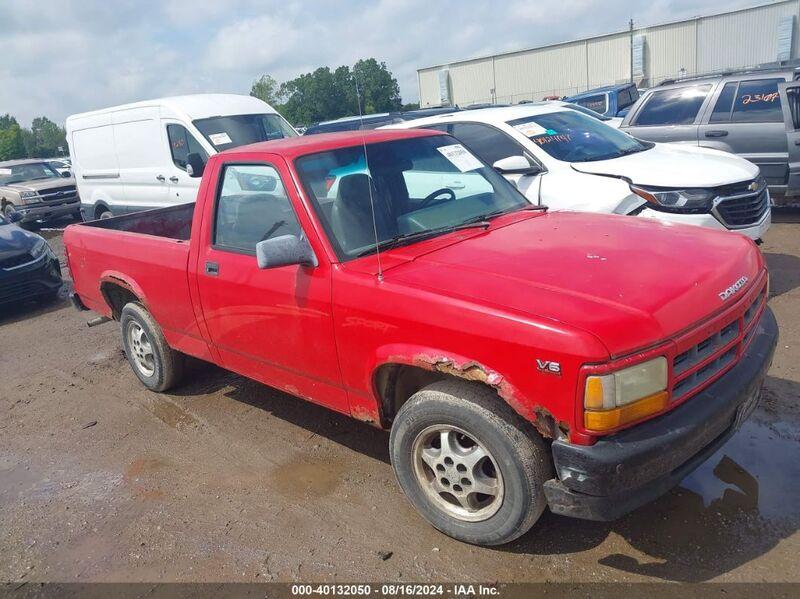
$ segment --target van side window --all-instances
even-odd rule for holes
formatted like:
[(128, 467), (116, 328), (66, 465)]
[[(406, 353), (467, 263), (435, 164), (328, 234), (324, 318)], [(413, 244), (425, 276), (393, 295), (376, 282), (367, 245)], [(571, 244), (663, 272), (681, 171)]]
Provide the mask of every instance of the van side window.
[(734, 98), (738, 82), (731, 82), (726, 83), (716, 102), (710, 118), (710, 122), (725, 122), (729, 121)]
[(734, 104), (730, 122), (782, 122), (783, 118), (780, 99), (778, 91), (778, 83), (785, 79), (768, 79), (740, 81)]
[(167, 124), (167, 131), (173, 163), (182, 170), (186, 170), (187, 158), (188, 154), (193, 153), (198, 153), (205, 159), (209, 158), (207, 153), (187, 129), (181, 125), (175, 124)]
[(656, 91), (652, 92), (632, 124), (636, 126), (649, 126), (687, 124), (693, 123), (706, 97), (711, 89), (711, 85), (697, 85)]
[(219, 188), (215, 211), (213, 244), (220, 249), (228, 249), (235, 252), (255, 254), (255, 247), (258, 242), (274, 237), (290, 234), (300, 236), (301, 228), (281, 180), (279, 174), (273, 167), (266, 165), (225, 165), (222, 177), (222, 184)]

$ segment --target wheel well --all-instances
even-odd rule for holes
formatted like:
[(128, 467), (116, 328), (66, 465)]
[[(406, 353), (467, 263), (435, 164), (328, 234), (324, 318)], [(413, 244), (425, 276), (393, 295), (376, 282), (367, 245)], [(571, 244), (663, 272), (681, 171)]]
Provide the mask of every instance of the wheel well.
[(410, 397), (423, 388), (435, 382), (443, 380), (466, 380), (465, 378), (444, 372), (439, 372), (416, 366), (401, 364), (386, 364), (379, 367), (375, 375), (375, 385), (381, 403), (380, 410), (382, 423), (388, 428), (399, 410)]
[(94, 216), (96, 219), (101, 217), (99, 216), (104, 212), (110, 211), (109, 207), (103, 203), (98, 202), (95, 206), (94, 209)]
[(140, 299), (129, 289), (120, 284), (111, 282), (102, 282), (100, 288), (103, 296), (106, 302), (112, 311), (112, 315), (115, 320), (119, 320), (122, 309), (127, 303), (140, 301)]

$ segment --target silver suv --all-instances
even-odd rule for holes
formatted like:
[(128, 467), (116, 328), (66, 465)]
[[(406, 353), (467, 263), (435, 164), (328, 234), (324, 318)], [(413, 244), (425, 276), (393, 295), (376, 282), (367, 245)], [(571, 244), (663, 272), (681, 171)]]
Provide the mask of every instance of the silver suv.
[(81, 217), (80, 202), (75, 181), (69, 170), (62, 173), (52, 166), (48, 160), (38, 159), (24, 159), (0, 162), (0, 211), (13, 222), (30, 223), (70, 215), (77, 219)]
[[(660, 85), (646, 91), (626, 116), (620, 126), (622, 130), (638, 138), (658, 142), (684, 142), (735, 153), (759, 166), (772, 195), (800, 195), (800, 177), (790, 177), (790, 154), (800, 152), (800, 148), (787, 144), (787, 133), (794, 128), (789, 110), (784, 110), (786, 88), (800, 77), (800, 68), (783, 67), (757, 69), (750, 71), (665, 81)], [(800, 157), (793, 162), (800, 168)]]

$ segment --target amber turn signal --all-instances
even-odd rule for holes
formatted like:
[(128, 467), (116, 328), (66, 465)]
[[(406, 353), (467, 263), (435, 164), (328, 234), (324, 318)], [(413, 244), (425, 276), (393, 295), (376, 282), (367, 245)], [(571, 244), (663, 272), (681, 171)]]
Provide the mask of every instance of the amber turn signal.
[(667, 391), (661, 391), (624, 406), (608, 410), (596, 411), (588, 410), (584, 412), (584, 425), (587, 430), (596, 431), (605, 431), (612, 430), (629, 423), (637, 421), (648, 416), (659, 412), (666, 408), (669, 395)]

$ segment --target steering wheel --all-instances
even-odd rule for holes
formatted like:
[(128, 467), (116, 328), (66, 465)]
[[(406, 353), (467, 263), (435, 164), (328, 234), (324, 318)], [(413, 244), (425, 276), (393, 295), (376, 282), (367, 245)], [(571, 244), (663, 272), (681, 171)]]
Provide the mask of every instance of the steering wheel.
[(441, 188), (431, 193), (423, 199), (420, 204), (418, 209), (424, 208), (434, 200), (440, 196), (446, 195), (450, 196), (444, 200), (447, 201), (451, 201), (456, 199), (456, 196), (453, 190), (449, 188)]

